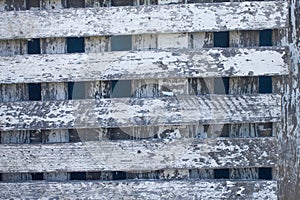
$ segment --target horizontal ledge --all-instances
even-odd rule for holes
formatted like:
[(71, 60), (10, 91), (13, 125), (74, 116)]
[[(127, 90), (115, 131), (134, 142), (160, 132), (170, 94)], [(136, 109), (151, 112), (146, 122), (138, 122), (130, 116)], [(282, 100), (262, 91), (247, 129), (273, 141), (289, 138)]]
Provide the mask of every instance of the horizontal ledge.
[(128, 140), (122, 141), (102, 141), (78, 143), (34, 144), (0, 144), (0, 173), (25, 172), (44, 172), (67, 171), (138, 171), (183, 168), (191, 169), (198, 168), (227, 168), (260, 167), (272, 167), (277, 163), (278, 157), (277, 138), (265, 138), (245, 139), (240, 138), (236, 139), (208, 139), (204, 140), (198, 139), (164, 140), (144, 140), (132, 141)]
[(279, 121), (281, 116), (281, 96), (273, 94), (258, 94), (254, 95), (215, 95), (195, 96), (191, 95), (159, 98), (155, 99), (151, 98), (120, 98), (93, 100), (92, 99), (80, 100), (50, 101), (37, 101), (0, 103), (0, 131), (20, 130), (59, 129), (86, 128), (97, 128), (102, 127), (106, 128), (138, 126), (175, 125), (206, 123), (224, 124), (225, 123), (245, 123), (272, 122)]
[(166, 51), (162, 50), (150, 51), (107, 52), (103, 53), (75, 54), (59, 54), (37, 55), (22, 55), (7, 57), (0, 57), (0, 83), (10, 84), (15, 83), (57, 82), (80, 81), (107, 80), (123, 80), (144, 79), (202, 77), (253, 76), (263, 76), (286, 75), (289, 71), (289, 57), (288, 48), (282, 47), (272, 47), (270, 48), (224, 48), (193, 50), (180, 50)]
[(39, 199), (54, 199), (58, 197), (62, 199), (101, 199), (105, 200), (118, 199), (161, 199), (238, 199), (277, 199), (277, 181), (192, 181), (188, 181), (125, 181), (103, 182), (86, 181), (60, 182), (44, 182), (40, 181), (27, 183), (0, 183), (1, 190), (0, 192), (0, 196), (6, 199), (14, 198)]
[(111, 35), (129, 35), (140, 34), (163, 33), (193, 32), (214, 31), (275, 29), (288, 27), (288, 2), (281, 1), (263, 2), (257, 2), (214, 3), (200, 4), (162, 5), (149, 6), (129, 7), (94, 8), (68, 9), (44, 11), (18, 11), (0, 12), (0, 39), (35, 38), (58, 37), (73, 37), (88, 36)]

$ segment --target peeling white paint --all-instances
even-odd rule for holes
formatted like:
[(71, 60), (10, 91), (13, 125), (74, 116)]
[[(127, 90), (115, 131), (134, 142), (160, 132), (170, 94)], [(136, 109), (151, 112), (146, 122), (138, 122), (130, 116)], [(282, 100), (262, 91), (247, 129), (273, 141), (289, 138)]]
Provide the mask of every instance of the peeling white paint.
[[(0, 183), (3, 193), (3, 198), (5, 199), (26, 197), (30, 199), (38, 198), (43, 199), (59, 198), (64, 199), (94, 199), (113, 200), (124, 199), (141, 200), (148, 199), (152, 200), (163, 199), (183, 199), (187, 200), (202, 199), (239, 199), (242, 197), (246, 199), (255, 199), (259, 198), (270, 199), (277, 199), (276, 190), (277, 192), (277, 185), (276, 181), (192, 181), (123, 181), (105, 182), (87, 181), (65, 182), (41, 182), (19, 183)], [(238, 197), (237, 193), (241, 186), (246, 189)]]
[(79, 81), (108, 80), (158, 79), (165, 78), (209, 77), (231, 76), (258, 76), (287, 75), (289, 69), (288, 48), (240, 48), (218, 49), (205, 49), (193, 51), (187, 50), (179, 50), (167, 51), (163, 50), (149, 51), (111, 52), (80, 54), (59, 54), (37, 55), (7, 56), (0, 57), (0, 83), (17, 83), (40, 82), (56, 82)]
[[(34, 144), (2, 144), (0, 147), (0, 172), (44, 172), (67, 171), (128, 171), (170, 169), (230, 168), (235, 168), (268, 166), (269, 167), (275, 166), (278, 158), (277, 138), (267, 138), (245, 139), (239, 138), (237, 139), (205, 139), (207, 140), (195, 139), (159, 140), (120, 141), (113, 142), (109, 141), (88, 142), (80, 143)], [(258, 157), (264, 149), (269, 149), (266, 157)]]
[(246, 2), (224, 3), (202, 4), (164, 5), (128, 7), (95, 8), (73, 9), (66, 9), (43, 11), (0, 12), (0, 38), (5, 39), (28, 38), (62, 37), (68, 37), (112, 35), (126, 35), (158, 33), (196, 32), (211, 31), (240, 30), (253, 30), (262, 29), (283, 28), (288, 26), (288, 2), (280, 1), (273, 1), (269, 2)]
[(111, 127), (146, 126), (165, 125), (176, 125), (187, 124), (210, 123), (218, 123), (273, 122), (278, 121), (281, 116), (281, 99), (280, 95), (261, 94), (259, 95), (241, 95), (235, 96), (227, 95), (191, 96), (183, 96), (160, 98), (153, 99), (149, 98), (142, 99), (132, 98), (107, 99), (95, 100), (50, 101), (44, 102), (24, 102), (0, 103), (0, 130), (49, 129), (88, 128)]

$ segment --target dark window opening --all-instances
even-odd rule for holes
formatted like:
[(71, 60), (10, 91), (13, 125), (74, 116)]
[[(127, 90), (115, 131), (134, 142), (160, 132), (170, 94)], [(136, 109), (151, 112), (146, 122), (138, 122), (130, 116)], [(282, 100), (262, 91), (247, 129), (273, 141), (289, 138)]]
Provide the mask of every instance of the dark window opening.
[(40, 0), (27, 0), (26, 3), (26, 9), (29, 10), (32, 8), (40, 8)]
[(258, 124), (258, 136), (261, 137), (270, 137), (274, 134), (272, 134), (273, 130), (273, 123), (260, 123), (262, 124)]
[(27, 49), (28, 47), (28, 54), (41, 54), (40, 41), (40, 39), (32, 39), (26, 44), (28, 44)]
[(228, 77), (225, 77), (221, 78), (214, 78), (214, 94), (229, 94), (229, 79)]
[(6, 0), (4, 6), (5, 4), (5, 10), (8, 11), (13, 11), (26, 10), (26, 5), (24, 5), (24, 0), (13, 0), (15, 1), (10, 0)]
[(42, 143), (42, 132), (40, 131), (31, 130), (30, 133), (30, 143), (39, 144), (37, 143)]
[(0, 181), (4, 180), (2, 178), (2, 173), (0, 173)]
[(111, 5), (114, 6), (133, 6), (133, 0), (111, 0)]
[(112, 36), (111, 39), (111, 51), (130, 51), (132, 48), (132, 39), (130, 35), (122, 35), (118, 36)]
[(111, 97), (114, 98), (131, 97), (132, 94), (131, 89), (131, 81), (129, 80), (122, 80), (118, 81), (114, 80), (115, 81), (111, 81)]
[(34, 83), (30, 83), (29, 85), (28, 83), (29, 96), (29, 100), (36, 101), (42, 100), (41, 99), (41, 85), (40, 83), (36, 84)]
[(86, 172), (70, 172), (70, 180), (86, 180)]
[(229, 124), (224, 124), (221, 131), (220, 136), (221, 137), (229, 137), (229, 132), (230, 128), (229, 130)]
[(31, 173), (32, 179), (33, 180), (44, 180), (43, 173)]
[(214, 179), (229, 179), (229, 169), (214, 169)]
[(227, 32), (214, 32), (214, 47), (229, 47), (229, 31), (225, 31)]
[(111, 173), (113, 174), (112, 177), (113, 175), (113, 180), (123, 180), (127, 178), (126, 173), (126, 172), (119, 171), (115, 171)]
[(84, 8), (85, 6), (85, 1), (83, 0), (67, 0), (67, 8)]
[(208, 133), (210, 125), (209, 124), (205, 124), (204, 126), (203, 124), (204, 132), (207, 133)]
[(213, 2), (219, 3), (220, 2), (229, 2), (229, 0), (213, 0)]
[(259, 32), (259, 46), (272, 46), (272, 30), (262, 30), (260, 31)]
[(272, 93), (272, 77), (268, 76), (262, 76), (260, 77), (259, 78), (259, 93), (264, 93), (262, 94), (268, 93)]
[(86, 89), (85, 82), (69, 82), (68, 85), (68, 98), (69, 100), (76, 99), (85, 99), (86, 97)]
[(132, 129), (124, 127), (122, 128), (109, 128), (108, 130), (108, 134), (109, 132), (108, 136), (110, 140), (126, 140), (131, 139), (130, 130)]
[(85, 52), (84, 42), (84, 38), (82, 37), (70, 37), (66, 39), (67, 43), (67, 53), (80, 53)]
[(81, 142), (81, 139), (78, 133), (77, 129), (69, 129), (69, 142), (72, 143)]
[(259, 179), (268, 180), (272, 180), (272, 168), (260, 168), (258, 169), (259, 175)]

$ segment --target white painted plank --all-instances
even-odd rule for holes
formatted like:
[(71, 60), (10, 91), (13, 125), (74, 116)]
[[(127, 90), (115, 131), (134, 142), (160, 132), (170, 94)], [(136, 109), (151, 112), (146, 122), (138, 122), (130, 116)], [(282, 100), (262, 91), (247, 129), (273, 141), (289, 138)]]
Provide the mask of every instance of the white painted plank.
[(198, 77), (259, 76), (265, 76), (284, 75), (288, 74), (289, 64), (288, 48), (281, 47), (271, 48), (237, 48), (186, 50), (165, 50), (143, 51), (111, 52), (96, 53), (76, 54), (27, 55), (7, 56), (0, 57), (0, 83), (23, 83), (46, 82), (88, 81), (99, 80), (122, 80), (145, 79), (177, 78)]
[(219, 95), (191, 96), (181, 96), (152, 99), (148, 98), (143, 99), (131, 98), (123, 98), (92, 100), (47, 101), (43, 102), (24, 102), (0, 103), (0, 130), (7, 130), (57, 129), (82, 128), (117, 127), (140, 126), (171, 125), (207, 123), (221, 123), (274, 122), (279, 120), (281, 116), (281, 95), (260, 94), (258, 95)]
[(183, 168), (187, 169), (198, 168), (225, 168), (262, 167), (260, 166), (271, 167), (276, 165), (278, 159), (277, 138), (235, 139), (208, 139), (204, 140), (200, 139), (162, 140), (144, 140), (132, 141), (128, 140), (112, 142), (113, 141), (101, 141), (78, 143), (35, 144), (0, 144), (0, 173), (29, 172), (82, 171), (135, 171)]
[(0, 188), (2, 188), (0, 194), (3, 199), (56, 199), (91, 199), (114, 200), (124, 199), (133, 200), (142, 200), (147, 199), (151, 200), (164, 199), (183, 199), (187, 200), (202, 199), (277, 199), (277, 181), (124, 181), (102, 182), (88, 181), (66, 182), (47, 182), (37, 181), (39, 182), (15, 183), (0, 183)]
[(66, 9), (60, 10), (34, 11), (35, 10), (14, 12), (0, 12), (0, 39), (32, 38), (86, 36), (115, 35), (131, 35), (138, 34), (192, 32), (215, 31), (238, 30), (275, 29), (288, 26), (288, 2), (280, 1), (273, 1), (269, 2), (246, 2), (202, 4), (164, 5), (147, 6), (98, 8)]

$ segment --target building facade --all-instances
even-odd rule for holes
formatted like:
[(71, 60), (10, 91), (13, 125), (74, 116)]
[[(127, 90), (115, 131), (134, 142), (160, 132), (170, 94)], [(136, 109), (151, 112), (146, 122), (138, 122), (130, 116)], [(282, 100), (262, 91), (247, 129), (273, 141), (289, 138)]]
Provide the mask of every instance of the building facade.
[(256, 1), (234, 2), (201, 0), (0, 0), (0, 181), (0, 199), (176, 199), (296, 199), (300, 198), (299, 127), (299, 1)]

